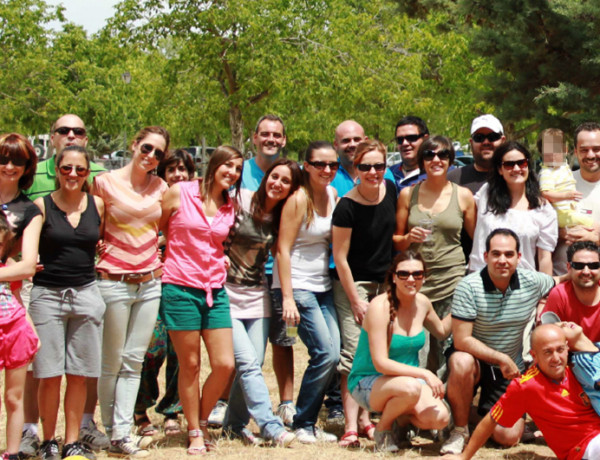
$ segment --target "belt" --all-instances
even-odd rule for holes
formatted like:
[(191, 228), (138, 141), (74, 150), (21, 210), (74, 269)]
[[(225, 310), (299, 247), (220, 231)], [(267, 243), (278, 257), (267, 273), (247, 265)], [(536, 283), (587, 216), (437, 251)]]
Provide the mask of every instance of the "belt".
[(132, 284), (139, 284), (147, 282), (161, 277), (163, 272), (161, 267), (151, 272), (136, 273), (113, 274), (104, 272), (97, 272), (97, 278), (102, 280), (106, 280), (119, 281)]

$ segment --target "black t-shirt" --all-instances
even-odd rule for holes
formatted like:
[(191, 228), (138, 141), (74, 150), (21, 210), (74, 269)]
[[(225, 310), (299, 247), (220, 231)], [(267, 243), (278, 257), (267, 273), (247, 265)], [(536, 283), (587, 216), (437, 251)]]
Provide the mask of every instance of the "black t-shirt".
[(459, 185), (467, 188), (475, 195), (484, 183), (486, 183), (488, 176), (488, 172), (481, 172), (476, 170), (473, 164), (450, 170), (447, 175), (448, 180)]
[(355, 281), (375, 281), (380, 283), (384, 281), (386, 272), (391, 264), (393, 247), (392, 240), (396, 225), (395, 215), (396, 211), (396, 193), (394, 184), (386, 179), (386, 194), (383, 200), (377, 205), (366, 205), (358, 203), (350, 198), (344, 197), (338, 203), (333, 213), (332, 222), (333, 226), (352, 229), (350, 244), (347, 258), (353, 277)]
[(17, 240), (22, 237), (24, 230), (35, 216), (41, 215), (40, 209), (28, 198), (21, 192), (14, 200), (6, 204), (1, 205), (1, 209), (3, 210), (7, 217), (8, 222), (11, 229), (15, 234), (15, 239)]

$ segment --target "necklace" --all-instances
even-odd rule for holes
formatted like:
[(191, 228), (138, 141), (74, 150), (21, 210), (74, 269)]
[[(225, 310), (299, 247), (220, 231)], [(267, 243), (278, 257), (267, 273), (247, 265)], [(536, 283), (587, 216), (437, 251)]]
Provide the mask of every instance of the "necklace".
[(378, 201), (379, 199), (380, 188), (378, 184), (377, 194), (376, 198), (373, 200), (371, 200), (367, 198), (361, 193), (360, 188), (360, 184), (356, 187), (359, 194), (364, 200), (370, 203), (374, 203)]

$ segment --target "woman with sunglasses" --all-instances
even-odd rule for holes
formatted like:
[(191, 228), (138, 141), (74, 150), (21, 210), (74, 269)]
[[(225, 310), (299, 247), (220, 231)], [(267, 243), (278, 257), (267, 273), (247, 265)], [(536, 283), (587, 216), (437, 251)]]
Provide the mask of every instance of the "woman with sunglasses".
[(329, 255), (331, 239), (331, 221), (338, 194), (330, 185), (339, 167), (335, 150), (330, 143), (323, 141), (310, 142), (305, 154), (302, 187), (290, 197), (283, 209), (273, 274), (273, 296), (282, 305), (283, 319), (290, 327), (298, 326), (298, 335), (308, 348), (310, 359), (304, 374), (296, 403), (296, 413), (292, 422), (296, 437), (301, 443), (314, 443), (318, 441), (335, 442), (336, 437), (319, 429), (316, 424), (326, 389), (335, 371), (339, 358), (340, 341), (338, 324), (333, 299), (332, 283), (329, 274)]
[(345, 418), (344, 446), (353, 447), (359, 446), (358, 435), (363, 434), (372, 439), (374, 427), (369, 418), (369, 412), (360, 408), (348, 393), (347, 380), (351, 368), (362, 324), (369, 302), (383, 291), (386, 272), (392, 260), (392, 237), (395, 229), (396, 195), (395, 185), (390, 181), (384, 179), (387, 149), (379, 140), (368, 140), (357, 145), (353, 162), (358, 172), (359, 183), (340, 200), (335, 209), (332, 220), (332, 233), (333, 255), (336, 268), (333, 283), (334, 298), (341, 332), (341, 351), (338, 369), (341, 375), (341, 387)]
[(449, 316), (441, 321), (427, 297), (419, 292), (423, 284), (425, 272), (425, 263), (419, 254), (411, 250), (400, 252), (395, 258), (386, 276), (387, 292), (376, 297), (370, 302), (363, 324), (351, 372), (348, 378), (348, 387), (353, 397), (364, 410), (370, 412), (382, 412), (374, 433), (377, 451), (394, 452), (403, 447), (400, 443), (406, 444), (409, 423), (418, 428), (440, 430), (446, 427), (449, 421), (449, 412), (444, 402), (444, 384), (433, 372), (419, 367), (418, 353), (425, 343), (425, 329), (442, 341), (451, 332), (451, 321)]
[(552, 253), (557, 243), (558, 235), (557, 215), (551, 205), (541, 195), (537, 176), (531, 168), (532, 160), (530, 152), (518, 142), (510, 141), (499, 146), (494, 153), (488, 183), (483, 185), (475, 198), (477, 202), (477, 221), (469, 263), (469, 271), (479, 271), (486, 265), (484, 257), (485, 240), (491, 231), (497, 228), (511, 228), (519, 237), (521, 249), (520, 267), (543, 272), (552, 275)]
[(229, 403), (222, 430), (226, 435), (239, 438), (248, 444), (255, 444), (260, 441), (246, 427), (251, 416), (260, 429), (261, 436), (275, 445), (285, 447), (295, 439), (294, 435), (285, 430), (282, 420), (274, 415), (268, 389), (262, 374), (262, 368), (272, 312), (265, 274), (265, 264), (278, 233), (282, 209), (291, 194), (297, 190), (302, 181), (302, 174), (297, 161), (282, 158), (277, 160), (267, 169), (256, 193), (242, 189), (235, 223), (225, 243), (225, 249), (230, 261), (225, 287), (230, 300), (236, 373), (229, 396)]
[[(156, 403), (155, 412), (164, 416), (164, 433), (168, 436), (174, 436), (181, 432), (178, 415), (182, 411), (178, 393), (178, 364), (176, 354), (163, 321), (159, 314), (144, 360), (136, 403), (134, 417), (138, 435), (147, 436), (155, 436), (159, 430), (151, 423), (146, 411)], [(193, 180), (195, 173), (195, 167), (193, 159), (190, 153), (182, 149), (177, 149), (167, 154), (157, 167), (157, 175), (165, 181), (169, 187), (179, 182)], [(166, 359), (165, 391), (158, 405), (157, 400), (159, 396), (159, 372)], [(159, 239), (159, 246), (164, 252), (166, 240), (162, 235)]]
[[(455, 153), (450, 139), (443, 136), (433, 136), (424, 141), (416, 154), (420, 169), (426, 174), (426, 179), (422, 182), (405, 189), (399, 194), (396, 218), (396, 232), (394, 238), (395, 249), (403, 251), (410, 248), (420, 253), (428, 267), (428, 276), (422, 290), (423, 294), (432, 302), (435, 311), (439, 317), (445, 317), (450, 313), (452, 295), (457, 284), (465, 273), (465, 258), (461, 245), (460, 237), (463, 227), (471, 238), (475, 227), (476, 210), (473, 196), (469, 189), (450, 182), (447, 178), (448, 169), (453, 162)], [(434, 338), (430, 338), (428, 357), (425, 348), (421, 356), (421, 365), (441, 376), (445, 368), (444, 347)]]
[(168, 147), (170, 137), (168, 131), (158, 125), (141, 129), (136, 135), (131, 146), (132, 160), (122, 168), (98, 176), (94, 179), (93, 192), (102, 198), (105, 204), (104, 247), (97, 264), (98, 284), (106, 305), (104, 321), (102, 359), (102, 371), (98, 388), (103, 424), (111, 440), (110, 452), (115, 455), (144, 456), (143, 441), (130, 435), (144, 354), (150, 341), (157, 317), (161, 294), (161, 280), (162, 270), (158, 247), (158, 226), (161, 215), (161, 202), (168, 185), (153, 173)]
[(43, 269), (34, 275), (30, 301), (29, 311), (40, 337), (42, 346), (33, 364), (34, 377), (40, 380), (38, 393), (39, 409), (43, 432), (43, 443), (41, 449), (45, 458), (52, 458), (52, 454), (58, 455), (58, 445), (55, 435), (60, 398), (62, 376), (66, 375), (67, 382), (64, 402), (65, 418), (65, 433), (62, 457), (80, 455), (94, 459), (93, 453), (79, 441), (79, 429), (86, 399), (86, 379), (100, 377), (102, 319), (105, 311), (105, 305), (96, 283), (95, 268), (96, 246), (102, 232), (102, 217), (104, 213), (104, 204), (101, 198), (90, 195), (87, 180), (90, 170), (90, 157), (84, 147), (68, 146), (56, 156), (56, 166), (57, 190), (34, 201), (42, 213), (43, 225), (40, 238), (39, 257)]
[[(168, 238), (164, 269), (162, 298), (160, 312), (174, 346), (179, 363), (179, 392), (188, 430), (188, 455), (203, 455), (210, 446), (207, 419), (223, 390), (233, 376), (235, 367), (229, 299), (224, 287), (229, 263), (225, 256), (223, 244), (235, 220), (234, 202), (230, 195), (230, 190), (239, 196), (244, 156), (232, 146), (220, 146), (211, 155), (202, 181), (179, 182), (170, 188), (163, 200), (160, 227)], [(199, 387), (201, 339), (203, 340), (208, 354), (211, 370), (200, 394)]]

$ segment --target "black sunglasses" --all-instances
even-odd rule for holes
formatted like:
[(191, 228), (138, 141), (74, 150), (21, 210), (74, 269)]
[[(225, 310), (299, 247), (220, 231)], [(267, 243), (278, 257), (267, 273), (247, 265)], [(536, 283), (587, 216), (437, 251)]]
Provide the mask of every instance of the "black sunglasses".
[(8, 155), (4, 156), (0, 156), (0, 165), (7, 165), (10, 161), (14, 166), (18, 166), (21, 167), (26, 165), (28, 159), (20, 156), (12, 155)]
[(445, 149), (443, 150), (437, 151), (437, 152), (433, 150), (425, 150), (423, 153), (423, 160), (426, 161), (432, 161), (435, 157), (436, 156), (441, 160), (447, 160), (449, 159), (451, 154), (450, 150)]
[(162, 161), (165, 157), (165, 153), (161, 150), (157, 148), (150, 144), (145, 143), (140, 146), (140, 152), (145, 155), (147, 155), (154, 151), (154, 155), (155, 157), (158, 161)]
[(82, 166), (65, 165), (61, 165), (58, 169), (59, 169), (60, 173), (65, 176), (71, 174), (71, 173), (75, 167), (76, 175), (80, 177), (84, 177), (88, 174), (89, 170), (90, 169)]
[(419, 280), (423, 279), (425, 273), (424, 270), (419, 270), (410, 272), (410, 271), (401, 270), (397, 270), (395, 273), (397, 277), (401, 280), (407, 280), (411, 275), (415, 280)]
[(310, 165), (314, 167), (319, 170), (323, 170), (327, 167), (329, 167), (331, 171), (336, 171), (338, 170), (340, 166), (340, 162), (336, 162), (316, 161), (307, 161), (309, 160), (305, 161)]
[(486, 139), (490, 142), (495, 142), (502, 138), (502, 134), (493, 132), (487, 134), (481, 133), (476, 133), (472, 135), (472, 138), (474, 142), (480, 143), (484, 142)]
[(509, 161), (502, 161), (502, 166), (506, 169), (514, 169), (515, 166), (519, 166), (519, 168), (523, 169), (528, 167), (528, 160), (526, 159), (519, 159), (521, 160)]
[(403, 144), (405, 140), (409, 143), (413, 143), (424, 136), (424, 133), (420, 134), (414, 134), (403, 136), (398, 136), (396, 137), (396, 141), (398, 145), (402, 145)]
[(571, 262), (570, 265), (573, 269), (578, 270), (583, 270), (586, 266), (591, 270), (596, 270), (600, 268), (600, 262)]
[(59, 134), (62, 135), (67, 135), (72, 131), (75, 136), (81, 137), (86, 135), (86, 130), (87, 129), (78, 127), (79, 128), (65, 127), (58, 127), (60, 128), (56, 128), (54, 132)]
[(371, 164), (363, 163), (357, 165), (358, 170), (362, 172), (368, 172), (373, 168), (378, 172), (383, 172), (386, 168), (386, 164), (384, 163), (379, 163)]

